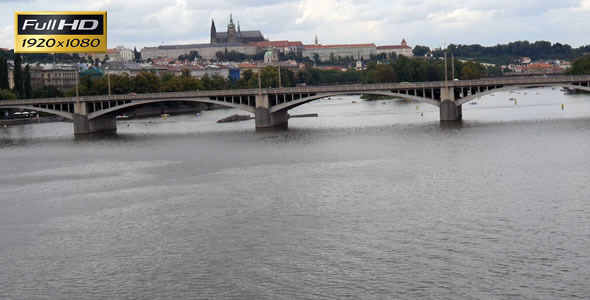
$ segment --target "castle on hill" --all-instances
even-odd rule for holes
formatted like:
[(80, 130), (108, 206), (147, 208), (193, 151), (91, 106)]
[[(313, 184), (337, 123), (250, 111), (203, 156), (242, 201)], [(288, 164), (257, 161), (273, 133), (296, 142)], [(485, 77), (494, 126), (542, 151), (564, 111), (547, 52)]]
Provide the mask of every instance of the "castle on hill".
[(234, 43), (243, 44), (247, 44), (252, 42), (256, 42), (265, 41), (265, 40), (262, 34), (259, 30), (247, 31), (241, 31), (239, 21), (238, 22), (237, 29), (234, 24), (232, 15), (230, 13), (230, 21), (227, 27), (227, 32), (217, 32), (215, 25), (214, 20), (212, 20), (211, 27), (210, 42), (212, 45), (217, 44)]

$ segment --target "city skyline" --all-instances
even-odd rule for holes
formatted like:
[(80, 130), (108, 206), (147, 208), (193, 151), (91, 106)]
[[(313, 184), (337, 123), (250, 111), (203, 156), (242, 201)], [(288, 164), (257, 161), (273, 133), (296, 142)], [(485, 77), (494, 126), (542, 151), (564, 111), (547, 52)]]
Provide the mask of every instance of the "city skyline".
[(584, 28), (590, 23), (584, 18), (590, 11), (590, 0), (568, 0), (559, 2), (534, 0), (525, 4), (512, 1), (473, 1), (451, 0), (441, 4), (431, 0), (420, 1), (408, 0), (386, 1), (313, 1), (309, 0), (291, 1), (264, 1), (252, 0), (239, 4), (228, 1), (192, 1), (188, 0), (164, 1), (123, 2), (105, 1), (81, 1), (75, 5), (58, 1), (29, 1), (23, 2), (10, 1), (0, 1), (3, 16), (0, 26), (0, 47), (13, 48), (14, 38), (13, 11), (57, 10), (106, 10), (108, 14), (108, 43), (110, 48), (119, 45), (140, 48), (164, 44), (209, 43), (210, 23), (214, 18), (219, 30), (226, 30), (230, 13), (234, 14), (234, 22), (240, 22), (242, 30), (261, 30), (268, 40), (299, 40), (306, 44), (312, 44), (316, 33), (321, 44), (358, 43), (399, 44), (403, 37), (412, 45), (443, 46), (448, 43), (493, 45), (519, 40), (544, 40), (569, 44), (574, 47), (589, 44), (576, 28)]

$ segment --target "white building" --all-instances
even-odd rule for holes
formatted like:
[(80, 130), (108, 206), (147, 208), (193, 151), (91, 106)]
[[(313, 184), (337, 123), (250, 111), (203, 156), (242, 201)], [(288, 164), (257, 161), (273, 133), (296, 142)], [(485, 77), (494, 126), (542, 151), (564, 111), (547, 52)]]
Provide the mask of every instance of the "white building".
[(118, 50), (121, 61), (133, 61), (135, 60), (135, 56), (133, 50), (131, 49), (126, 48), (123, 46), (118, 46), (114, 48), (117, 50)]
[(184, 55), (188, 54), (192, 51), (197, 51), (203, 59), (216, 59), (216, 53), (220, 51), (223, 52), (227, 51), (229, 52), (233, 51), (247, 55), (257, 55), (257, 47), (250, 45), (244, 45), (236, 43), (226, 43), (224, 44), (217, 44), (213, 45), (209, 44), (198, 44), (176, 45), (163, 45), (155, 47), (146, 47), (141, 50), (141, 56), (143, 60), (158, 58), (170, 58), (177, 59), (180, 55)]
[(378, 46), (377, 49), (377, 54), (387, 54), (388, 56), (393, 53), (394, 53), (398, 56), (402, 55), (408, 57), (413, 57), (413, 51), (411, 47), (407, 45), (407, 43), (405, 39), (403, 39), (400, 45), (394, 45)]
[(330, 45), (306, 45), (303, 51), (303, 56), (313, 59), (316, 53), (318, 55), (320, 61), (329, 61), (331, 57), (338, 58), (351, 57), (354, 59), (369, 59), (371, 55), (377, 54), (376, 44), (370, 43), (372, 44), (352, 44)]

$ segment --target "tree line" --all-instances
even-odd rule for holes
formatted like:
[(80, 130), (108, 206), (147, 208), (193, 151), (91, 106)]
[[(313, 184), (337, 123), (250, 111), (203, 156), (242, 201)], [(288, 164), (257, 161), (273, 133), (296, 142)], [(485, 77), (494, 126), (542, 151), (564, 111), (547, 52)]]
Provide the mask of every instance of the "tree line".
[(414, 55), (419, 56), (423, 56), (431, 50), (434, 57), (443, 57), (445, 50), (449, 56), (452, 54), (456, 57), (475, 59), (479, 61), (492, 63), (501, 65), (505, 65), (518, 62), (519, 57), (529, 57), (533, 60), (545, 60), (549, 59), (568, 60), (572, 60), (585, 54), (590, 52), (590, 45), (574, 48), (567, 44), (556, 43), (552, 43), (548, 41), (537, 41), (533, 43), (526, 41), (517, 41), (506, 44), (500, 44), (493, 46), (484, 46), (477, 44), (468, 45), (456, 44), (450, 44), (444, 49), (436, 49), (432, 50), (428, 47), (419, 45), (415, 46), (413, 50)]
[(13, 77), (14, 87), (11, 91), (9, 83), (9, 72), (7, 58), (3, 56), (0, 56), (0, 100), (6, 100), (20, 98), (32, 98), (33, 92), (31, 82), (31, 77), (30, 68), (27, 63), (23, 70), (21, 56), (19, 55), (14, 55), (14, 64)]

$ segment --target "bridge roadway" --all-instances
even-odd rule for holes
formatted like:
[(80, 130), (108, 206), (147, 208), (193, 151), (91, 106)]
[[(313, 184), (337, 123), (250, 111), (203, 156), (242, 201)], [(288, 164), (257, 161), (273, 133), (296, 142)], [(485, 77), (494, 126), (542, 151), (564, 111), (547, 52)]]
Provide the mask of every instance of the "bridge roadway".
[(180, 101), (216, 104), (239, 109), (255, 114), (255, 128), (286, 127), (288, 123), (288, 110), (311, 101), (327, 97), (342, 95), (369, 94), (391, 96), (426, 103), (440, 107), (440, 121), (456, 121), (462, 118), (462, 105), (472, 100), (490, 93), (533, 87), (562, 87), (590, 91), (590, 76), (552, 76), (546, 77), (511, 78), (504, 77), (480, 80), (443, 81), (431, 82), (316, 86), (284, 88), (245, 89), (159, 93), (119, 95), (7, 100), (0, 102), (0, 109), (7, 108), (33, 110), (59, 115), (73, 121), (75, 135), (103, 131), (116, 130), (116, 121), (115, 116), (138, 105), (171, 101)]

